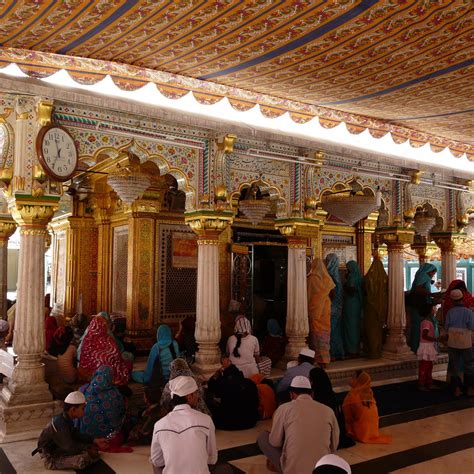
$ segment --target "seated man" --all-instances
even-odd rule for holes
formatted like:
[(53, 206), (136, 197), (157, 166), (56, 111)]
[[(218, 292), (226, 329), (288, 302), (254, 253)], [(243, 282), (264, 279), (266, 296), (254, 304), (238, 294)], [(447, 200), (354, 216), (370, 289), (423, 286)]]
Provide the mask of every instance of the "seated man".
[(254, 382), (245, 378), (242, 372), (234, 365), (230, 361), (229, 357), (224, 357), (222, 368), (215, 373), (208, 382), (208, 389), (209, 405), (215, 425), (218, 429), (227, 430), (241, 430), (251, 428), (255, 426), (259, 418), (259, 401), (258, 390)]
[(292, 381), (290, 387), (291, 401), (280, 406), (274, 414), (271, 432), (265, 431), (260, 434), (257, 440), (259, 447), (268, 458), (267, 465), (270, 470), (289, 474), (296, 473), (311, 473), (316, 462), (325, 455), (333, 453), (337, 450), (339, 439), (339, 429), (337, 420), (332, 409), (313, 400), (311, 396), (312, 391), (309, 379), (303, 376), (295, 376)]
[[(151, 461), (155, 474), (161, 473), (176, 474), (187, 473), (200, 474), (209, 473), (209, 465), (217, 463), (217, 453), (214, 424), (210, 416), (193, 409), (198, 403), (198, 387), (195, 380), (188, 376), (178, 376), (169, 382), (174, 410), (155, 424), (151, 447)], [(212, 473), (224, 473), (227, 466), (216, 466)]]
[(314, 368), (315, 351), (308, 348), (301, 348), (298, 358), (297, 365), (291, 367), (286, 370), (276, 389), (277, 395), (280, 402), (285, 402), (290, 400), (289, 394), (288, 390), (291, 382), (295, 376), (300, 375), (309, 378), (310, 371)]
[(98, 448), (107, 449), (108, 443), (105, 439), (97, 439), (93, 440), (89, 437), (80, 433), (74, 426), (74, 420), (83, 417), (86, 403), (83, 393), (76, 391), (70, 393), (66, 398), (64, 404), (64, 409), (62, 414), (54, 417), (48, 425), (42, 432), (38, 440), (38, 447), (32, 454), (40, 453), (46, 468), (52, 470), (83, 469), (97, 461), (99, 458)]

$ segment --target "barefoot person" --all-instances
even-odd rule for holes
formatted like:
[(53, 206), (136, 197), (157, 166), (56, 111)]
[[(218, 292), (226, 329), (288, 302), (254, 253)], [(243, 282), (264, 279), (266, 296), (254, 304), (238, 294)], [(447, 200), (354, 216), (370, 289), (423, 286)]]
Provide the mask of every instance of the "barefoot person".
[(64, 402), (64, 409), (62, 414), (54, 417), (47, 427), (43, 430), (38, 440), (38, 447), (33, 453), (40, 452), (41, 457), (44, 461), (46, 469), (53, 470), (61, 470), (72, 469), (81, 470), (94, 463), (99, 459), (98, 449), (107, 449), (108, 445), (107, 441), (103, 438), (93, 439), (86, 435), (81, 434), (78, 429), (74, 427), (74, 420), (83, 418), (86, 404), (86, 400), (82, 392), (76, 391), (70, 393), (66, 398)]

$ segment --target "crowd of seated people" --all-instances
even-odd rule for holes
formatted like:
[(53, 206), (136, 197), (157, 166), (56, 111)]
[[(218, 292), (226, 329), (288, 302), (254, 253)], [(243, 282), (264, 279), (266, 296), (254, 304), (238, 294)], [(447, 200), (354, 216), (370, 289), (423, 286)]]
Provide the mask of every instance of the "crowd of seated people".
[[(314, 466), (322, 459), (356, 443), (391, 443), (391, 436), (379, 432), (379, 416), (369, 374), (362, 371), (355, 372), (350, 388), (342, 403), (337, 398), (325, 369), (316, 363), (316, 352), (306, 347), (301, 350), (297, 361), (290, 363), (277, 384), (266, 377), (266, 367), (262, 368), (259, 342), (252, 334), (252, 324), (242, 314), (236, 318), (233, 334), (228, 337), (221, 367), (207, 380), (197, 377), (192, 370), (192, 356), (196, 347), (189, 330), (195, 323), (188, 321), (179, 331), (181, 345), (176, 341), (169, 325), (159, 325), (157, 339), (150, 352), (144, 371), (132, 371), (134, 349), (124, 337), (124, 320), (116, 330), (117, 319), (102, 311), (90, 319), (78, 314), (65, 326), (46, 320), (45, 335), (47, 354), (57, 364), (48, 376), (52, 392), (60, 399), (66, 397), (65, 412), (56, 421), (85, 449), (77, 450), (62, 447), (56, 438), (57, 447), (51, 450), (49, 445), (44, 446), (45, 434), (38, 446), (48, 470), (64, 466), (80, 469), (98, 459), (94, 451), (130, 452), (136, 444), (150, 444), (155, 472), (162, 472), (170, 461), (166, 454), (181, 438), (162, 433), (184, 426), (198, 430), (200, 434), (189, 442), (198, 444), (185, 453), (192, 465), (193, 455), (207, 466), (216, 464), (214, 430), (242, 430), (253, 428), (259, 420), (273, 419), (271, 431), (259, 433), (258, 444), (268, 460), (267, 469), (278, 472), (325, 472)], [(459, 325), (464, 313), (454, 320), (453, 309), (473, 305), (469, 294), (455, 288), (461, 296), (448, 303), (448, 324)], [(130, 383), (144, 384), (144, 404), (139, 412), (132, 410), (130, 404)], [(268, 326), (270, 336), (278, 347), (284, 336), (274, 320)], [(450, 369), (459, 384), (456, 360), (450, 362)], [(470, 360), (465, 355), (464, 368), (466, 374), (470, 375)], [(474, 326), (471, 318), (465, 329), (470, 332)], [(226, 472), (222, 465), (212, 472)], [(200, 435), (207, 440), (199, 445)], [(67, 402), (70, 392), (73, 402)], [(315, 437), (314, 432), (325, 434)]]

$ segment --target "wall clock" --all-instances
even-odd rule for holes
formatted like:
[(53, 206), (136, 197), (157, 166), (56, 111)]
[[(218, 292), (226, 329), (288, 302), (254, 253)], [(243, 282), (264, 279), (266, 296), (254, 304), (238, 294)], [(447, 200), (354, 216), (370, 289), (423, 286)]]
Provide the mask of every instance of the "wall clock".
[(58, 125), (51, 124), (41, 128), (38, 134), (36, 142), (36, 149), (39, 161), (47, 174), (57, 181), (65, 181), (71, 178), (77, 168), (78, 160), (78, 154), (73, 138), (65, 128)]

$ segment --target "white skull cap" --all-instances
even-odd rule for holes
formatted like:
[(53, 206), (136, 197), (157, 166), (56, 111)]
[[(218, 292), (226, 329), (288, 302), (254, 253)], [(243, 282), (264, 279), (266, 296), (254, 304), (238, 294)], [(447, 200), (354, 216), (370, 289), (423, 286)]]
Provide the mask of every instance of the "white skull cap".
[(64, 402), (69, 404), (76, 405), (84, 404), (87, 402), (83, 393), (79, 391), (75, 391), (70, 393), (69, 393), (65, 399)]
[(193, 377), (187, 376), (179, 376), (169, 381), (169, 385), (171, 393), (171, 396), (176, 395), (182, 397), (193, 393), (199, 389), (196, 382)]
[(349, 464), (342, 458), (333, 454), (329, 454), (322, 457), (316, 464), (315, 468), (322, 466), (334, 466), (344, 470), (347, 474), (351, 474), (351, 469)]

